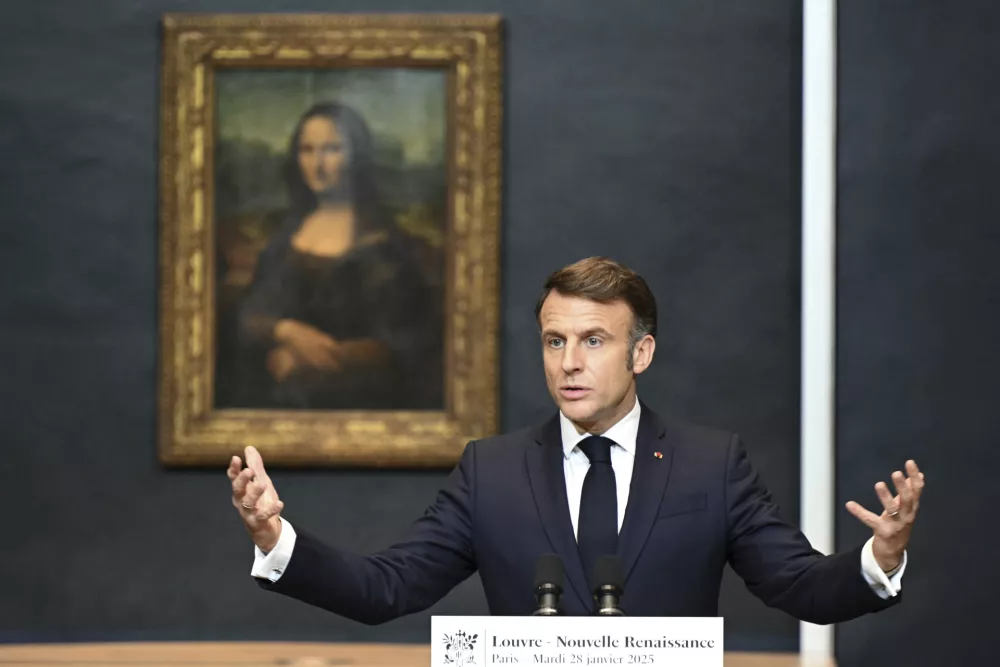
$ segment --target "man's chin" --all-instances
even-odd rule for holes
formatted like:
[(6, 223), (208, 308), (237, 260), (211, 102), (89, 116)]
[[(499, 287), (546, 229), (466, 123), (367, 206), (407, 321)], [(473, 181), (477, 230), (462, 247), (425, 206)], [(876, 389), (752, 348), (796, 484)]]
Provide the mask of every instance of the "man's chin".
[(591, 401), (587, 399), (582, 399), (578, 400), (561, 400), (559, 406), (564, 415), (572, 421), (579, 423), (592, 421), (595, 415), (595, 411)]

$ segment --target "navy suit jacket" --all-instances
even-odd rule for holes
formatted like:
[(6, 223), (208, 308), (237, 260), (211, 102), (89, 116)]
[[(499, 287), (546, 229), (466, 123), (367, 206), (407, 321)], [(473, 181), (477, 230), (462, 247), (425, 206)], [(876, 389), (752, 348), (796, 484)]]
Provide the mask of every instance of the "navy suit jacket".
[[(619, 552), (625, 579), (622, 608), (630, 616), (716, 616), (723, 569), (728, 562), (757, 598), (799, 619), (820, 624), (845, 621), (896, 604), (901, 595), (884, 600), (873, 592), (861, 573), (860, 548), (827, 556), (815, 551), (800, 531), (784, 521), (736, 435), (679, 422), (662, 420), (642, 404), (634, 469), (626, 512), (619, 536)], [(428, 608), (478, 569), (492, 615), (529, 615), (534, 608), (533, 585), (536, 560), (544, 553), (558, 553), (566, 565), (566, 588), (561, 600), (566, 615), (590, 615), (595, 608), (578, 552), (567, 501), (558, 414), (544, 425), (470, 443), (437, 499), (414, 524), (409, 539), (371, 556), (361, 556), (330, 546), (296, 525), (297, 540), (287, 568), (277, 582), (258, 580), (263, 587), (365, 623), (379, 623)]]

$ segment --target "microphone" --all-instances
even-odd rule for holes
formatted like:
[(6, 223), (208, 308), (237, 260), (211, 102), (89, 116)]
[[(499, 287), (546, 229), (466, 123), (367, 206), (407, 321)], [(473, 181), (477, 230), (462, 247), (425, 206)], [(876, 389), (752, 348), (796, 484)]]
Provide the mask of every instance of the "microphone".
[(562, 559), (557, 554), (544, 554), (536, 561), (535, 587), (536, 607), (532, 616), (551, 616), (562, 615), (559, 598), (563, 591), (564, 581), (564, 565)]
[(624, 583), (620, 561), (616, 555), (601, 556), (595, 563), (593, 581), (598, 582), (594, 592), (594, 597), (597, 604), (596, 616), (625, 616), (624, 612), (620, 606), (620, 599), (623, 593)]

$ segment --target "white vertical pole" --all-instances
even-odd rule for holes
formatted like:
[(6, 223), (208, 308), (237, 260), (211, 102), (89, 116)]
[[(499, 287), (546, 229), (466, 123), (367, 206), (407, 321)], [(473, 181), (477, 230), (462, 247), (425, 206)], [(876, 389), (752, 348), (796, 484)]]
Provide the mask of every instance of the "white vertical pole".
[[(830, 554), (834, 549), (834, 428), (833, 417), (835, 394), (835, 239), (836, 147), (836, 0), (803, 0), (803, 31), (802, 226), (801, 417), (801, 523), (803, 531), (816, 549)], [(823, 664), (834, 656), (833, 628), (802, 622), (800, 626), (800, 654), (803, 659)]]

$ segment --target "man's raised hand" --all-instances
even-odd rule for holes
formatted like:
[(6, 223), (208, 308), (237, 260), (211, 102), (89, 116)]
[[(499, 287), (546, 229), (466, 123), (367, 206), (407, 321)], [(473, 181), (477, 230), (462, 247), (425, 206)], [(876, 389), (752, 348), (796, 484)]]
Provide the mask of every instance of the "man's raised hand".
[(894, 497), (884, 482), (878, 482), (875, 486), (875, 491), (884, 510), (879, 514), (875, 514), (853, 501), (847, 502), (846, 509), (873, 531), (873, 555), (882, 570), (888, 572), (898, 567), (902, 560), (919, 507), (920, 500), (925, 484), (925, 477), (914, 460), (906, 462), (906, 474), (896, 470), (891, 476), (898, 495)]
[(247, 467), (242, 470), (242, 462), (238, 456), (232, 456), (227, 474), (232, 483), (232, 502), (243, 520), (245, 525), (255, 544), (266, 554), (277, 544), (281, 531), (281, 523), (279, 515), (284, 506), (266, 472), (259, 452), (253, 446), (247, 446), (244, 453)]

